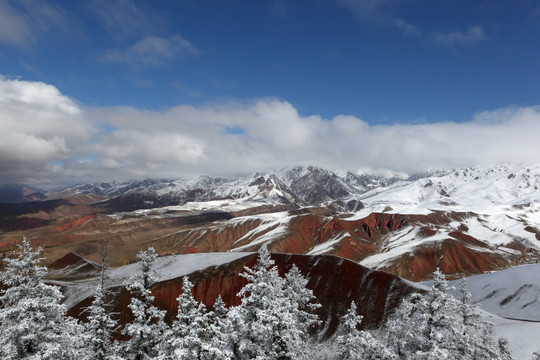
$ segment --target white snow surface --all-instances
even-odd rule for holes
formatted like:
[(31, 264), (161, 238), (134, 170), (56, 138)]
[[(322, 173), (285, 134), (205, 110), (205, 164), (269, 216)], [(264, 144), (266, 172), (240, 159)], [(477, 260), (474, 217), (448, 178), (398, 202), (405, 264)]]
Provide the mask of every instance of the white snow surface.
[[(529, 264), (485, 274), (471, 276), (467, 278), (468, 289), (472, 296), (471, 302), (478, 304), (485, 316), (494, 323), (497, 337), (506, 337), (509, 341), (509, 346), (515, 359), (530, 359), (533, 352), (540, 351), (540, 264)], [(459, 299), (459, 280), (449, 281), (449, 285), (453, 287), (452, 293)], [(432, 281), (416, 283), (423, 286), (431, 287)]]
[[(224, 252), (220, 253), (204, 253), (177, 255), (158, 257), (152, 269), (155, 281), (164, 281), (184, 276), (203, 269), (228, 263), (252, 254), (244, 252)], [(67, 287), (65, 304), (69, 308), (86, 298), (92, 295), (96, 287), (95, 279), (91, 279), (74, 283), (70, 283), (54, 282)], [(112, 287), (129, 283), (129, 279), (140, 271), (140, 267), (138, 263), (135, 263), (112, 269), (107, 272), (107, 287)]]
[(455, 170), (444, 174), (420, 179), (413, 182), (407, 181), (401, 181), (384, 188), (378, 188), (360, 195), (361, 201), (369, 208), (382, 205), (389, 206), (397, 212), (407, 213), (419, 208), (430, 209), (465, 211), (484, 211), (498, 205), (506, 207), (521, 206), (532, 206), (535, 210), (539, 210), (540, 192), (540, 163), (526, 167), (520, 164), (503, 164), (493, 167), (477, 167)]
[(241, 217), (233, 220), (239, 222), (249, 220), (257, 219), (261, 221), (260, 225), (250, 231), (240, 238), (236, 240), (234, 244), (242, 244), (247, 242), (247, 244), (236, 247), (229, 251), (243, 251), (254, 245), (269, 243), (284, 236), (288, 233), (288, 226), (292, 217), (286, 212), (279, 212), (277, 213), (271, 213)]
[(495, 332), (497, 337), (506, 337), (509, 341), (509, 347), (514, 359), (531, 359), (533, 353), (540, 350), (540, 322), (531, 322), (511, 320), (498, 317), (487, 313), (488, 320), (495, 324)]
[[(528, 264), (514, 267), (499, 271), (467, 277), (468, 287), (472, 295), (471, 301), (480, 305), (482, 309), (503, 318), (515, 319), (540, 322), (540, 264)], [(450, 282), (451, 285), (459, 289), (459, 280)]]

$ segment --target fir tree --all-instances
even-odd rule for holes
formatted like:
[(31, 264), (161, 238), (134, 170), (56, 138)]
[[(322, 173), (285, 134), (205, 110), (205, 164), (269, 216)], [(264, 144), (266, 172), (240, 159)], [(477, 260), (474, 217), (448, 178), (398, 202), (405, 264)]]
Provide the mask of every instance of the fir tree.
[(465, 282), (461, 283), (461, 302), (449, 294), (447, 284), (443, 274), (438, 269), (434, 274), (434, 281), (431, 290), (425, 295), (415, 294), (404, 300), (386, 325), (387, 341), (387, 346), (402, 359), (511, 359), (505, 339), (500, 339), (497, 343), (494, 339), (494, 328), (493, 324), (483, 319), (476, 307), (470, 304), (471, 294), (467, 292)]
[(480, 313), (477, 305), (471, 305), (471, 295), (467, 288), (467, 283), (464, 277), (460, 283), (460, 293), (461, 297), (457, 312), (461, 327), (459, 336), (456, 337), (455, 341), (457, 348), (457, 354), (463, 359), (476, 359), (481, 360), (496, 359), (507, 360), (511, 358), (508, 348), (506, 339), (501, 338), (496, 341), (494, 337), (494, 324), (486, 320)]
[(227, 349), (227, 344), (224, 340), (220, 329), (212, 320), (212, 313), (208, 312), (205, 305), (197, 302), (193, 296), (192, 291), (193, 285), (186, 276), (183, 279), (183, 293), (177, 298), (178, 304), (178, 314), (169, 331), (165, 336), (169, 339), (163, 349), (164, 358), (177, 359), (223, 360), (232, 358)]
[(368, 331), (357, 330), (363, 317), (357, 314), (357, 308), (354, 301), (347, 312), (341, 320), (341, 324), (338, 330), (337, 342), (337, 346), (338, 353), (336, 358), (339, 360), (380, 360), (392, 359), (397, 358), (373, 336)]
[(105, 280), (106, 270), (108, 269), (106, 243), (101, 250), (101, 268), (92, 304), (85, 310), (89, 313), (88, 320), (85, 326), (85, 333), (87, 348), (89, 352), (89, 359), (106, 360), (120, 359), (119, 354), (119, 345), (111, 340), (111, 335), (117, 328), (117, 321), (113, 320), (109, 311), (108, 312), (106, 301), (107, 291), (105, 287)]
[(47, 268), (39, 266), (41, 249), (34, 252), (25, 237), (22, 242), (21, 251), (16, 259), (5, 258), (6, 267), (1, 276), (1, 280), (6, 289), (1, 292), (0, 299), (0, 338), (2, 342), (0, 349), (0, 358), (5, 359), (69, 359), (86, 356), (82, 341), (82, 327), (73, 318), (65, 316), (66, 312), (65, 306), (61, 304), (62, 294), (57, 287), (43, 283), (43, 279), (47, 272)]
[(141, 271), (139, 275), (133, 279), (133, 283), (128, 286), (132, 296), (131, 302), (129, 306), (134, 318), (132, 323), (126, 325), (122, 332), (131, 338), (124, 343), (124, 352), (128, 358), (137, 360), (144, 359), (151, 359), (157, 357), (159, 349), (159, 345), (162, 340), (166, 327), (164, 320), (165, 311), (156, 308), (152, 303), (154, 298), (151, 294), (150, 288), (154, 281), (152, 274), (152, 267), (157, 257), (154, 248), (150, 247), (147, 251), (142, 250), (138, 253), (137, 258)]
[(438, 359), (453, 358), (456, 334), (459, 330), (459, 322), (455, 312), (457, 308), (457, 301), (448, 292), (448, 286), (443, 274), (438, 269), (434, 274), (434, 282), (430, 291), (424, 295), (416, 294), (404, 300), (394, 315), (387, 324), (388, 336), (388, 347), (401, 358), (408, 359)]
[[(305, 328), (313, 324), (314, 319), (298, 310), (301, 303), (305, 305), (312, 299), (312, 295), (305, 293), (300, 299), (288, 293), (286, 280), (281, 278), (267, 248), (263, 245), (259, 252), (258, 260), (254, 268), (245, 267), (245, 272), (240, 275), (249, 281), (243, 289), (237, 294), (241, 299), (241, 305), (229, 310), (229, 317), (234, 327), (233, 346), (234, 356), (239, 359), (298, 359), (303, 357), (306, 337)], [(308, 323), (300, 323), (299, 319), (303, 319)], [(297, 279), (297, 284), (302, 282)]]

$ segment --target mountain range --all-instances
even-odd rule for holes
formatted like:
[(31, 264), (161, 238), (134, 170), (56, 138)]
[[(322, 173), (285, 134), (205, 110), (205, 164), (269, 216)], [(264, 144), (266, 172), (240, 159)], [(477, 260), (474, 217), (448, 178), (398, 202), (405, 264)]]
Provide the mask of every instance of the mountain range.
[(411, 176), (397, 175), (382, 177), (349, 172), (340, 174), (312, 166), (300, 166), (233, 179), (202, 176), (188, 179), (166, 180), (149, 179), (117, 183), (109, 182), (79, 185), (44, 194), (44, 201), (0, 205), (0, 250), (9, 251), (23, 234), (34, 239), (44, 247), (47, 258), (56, 259), (68, 252), (74, 252), (95, 260), (101, 243), (107, 240), (116, 256), (113, 264), (122, 265), (131, 262), (139, 248), (152, 245), (162, 254), (174, 254), (223, 251), (255, 251), (264, 243), (273, 251), (302, 254), (329, 254), (344, 257), (371, 268), (387, 271), (411, 280), (428, 279), (437, 266), (451, 276), (479, 273), (537, 261), (540, 257), (540, 165), (501, 164), (496, 166), (434, 171)]

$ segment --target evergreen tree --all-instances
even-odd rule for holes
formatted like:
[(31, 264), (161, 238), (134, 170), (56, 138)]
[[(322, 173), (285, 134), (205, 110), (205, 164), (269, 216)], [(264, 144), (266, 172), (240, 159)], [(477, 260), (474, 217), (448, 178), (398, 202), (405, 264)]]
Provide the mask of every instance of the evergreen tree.
[(0, 358), (5, 359), (71, 359), (85, 356), (82, 341), (82, 328), (75, 319), (66, 316), (66, 307), (61, 303), (62, 295), (57, 287), (43, 283), (43, 279), (47, 272), (47, 268), (39, 266), (41, 249), (34, 252), (29, 243), (24, 237), (18, 258), (12, 259), (8, 258), (4, 259), (7, 264), (5, 270), (1, 275), (1, 281), (6, 288), (0, 294), (0, 338), (2, 342), (0, 349)]
[(241, 299), (241, 305), (229, 310), (229, 316), (234, 328), (232, 341), (234, 356), (239, 359), (300, 359), (304, 355), (302, 349), (306, 342), (300, 342), (303, 336), (299, 336), (302, 327), (298, 322), (299, 315), (291, 310), (297, 308), (298, 304), (291, 304), (291, 297), (287, 292), (285, 279), (281, 278), (267, 248), (264, 246), (260, 249), (257, 263), (253, 269), (245, 267), (245, 272), (240, 275), (249, 281), (243, 289), (237, 294)]
[(137, 258), (141, 272), (128, 287), (132, 295), (132, 297), (129, 307), (134, 317), (133, 322), (126, 325), (122, 332), (131, 338), (124, 343), (124, 351), (126, 356), (131, 359), (139, 360), (156, 358), (159, 350), (159, 345), (163, 338), (166, 328), (164, 320), (165, 311), (156, 308), (152, 303), (154, 298), (151, 294), (150, 288), (154, 281), (152, 273), (152, 266), (157, 258), (154, 248), (150, 247), (147, 251), (142, 250), (138, 253)]
[(421, 321), (421, 314), (418, 313), (416, 306), (422, 299), (423, 295), (415, 293), (410, 296), (402, 300), (399, 307), (395, 311), (395, 312), (389, 319), (385, 327), (386, 335), (386, 344), (388, 349), (396, 354), (401, 359), (413, 359), (416, 351), (421, 348), (423, 339), (418, 335), (423, 332), (424, 321)]
[(338, 353), (336, 358), (339, 360), (383, 360), (397, 358), (392, 353), (367, 331), (357, 330), (362, 320), (362, 316), (357, 315), (357, 308), (354, 301), (347, 312), (341, 320), (341, 324), (337, 333), (337, 346)]
[(443, 274), (438, 269), (434, 274), (434, 282), (430, 291), (425, 295), (416, 294), (408, 299), (404, 299), (400, 307), (389, 321), (387, 325), (388, 333), (388, 347), (401, 358), (408, 359), (439, 359), (454, 358), (456, 333), (460, 330), (459, 322), (456, 316), (457, 302), (448, 292), (448, 286)]
[(106, 244), (102, 247), (101, 258), (101, 268), (92, 304), (85, 310), (89, 313), (88, 320), (85, 326), (85, 333), (87, 348), (89, 352), (89, 359), (108, 360), (119, 359), (119, 345), (111, 340), (111, 335), (117, 328), (117, 321), (113, 320), (110, 313), (107, 309), (106, 298), (107, 292), (105, 286), (105, 280), (106, 270), (108, 269)]
[(496, 341), (494, 337), (494, 324), (486, 320), (480, 313), (477, 306), (471, 304), (471, 295), (467, 288), (467, 282), (464, 277), (460, 283), (460, 293), (461, 297), (457, 312), (461, 327), (461, 333), (456, 337), (455, 341), (457, 349), (457, 354), (463, 359), (476, 359), (480, 360), (497, 359), (506, 360), (511, 358), (508, 348), (506, 339), (501, 338)]
[(183, 293), (177, 298), (178, 304), (178, 314), (170, 330), (165, 336), (169, 339), (163, 349), (164, 358), (177, 359), (223, 360), (231, 358), (231, 354), (227, 351), (227, 344), (224, 340), (220, 329), (212, 320), (212, 313), (208, 312), (205, 305), (197, 302), (193, 296), (192, 291), (193, 285), (186, 276), (183, 279)]
[(448, 293), (448, 287), (443, 274), (438, 269), (434, 274), (434, 281), (431, 290), (425, 295), (415, 294), (404, 300), (386, 325), (387, 346), (402, 359), (511, 359), (506, 339), (500, 339), (497, 343), (494, 339), (494, 328), (493, 324), (483, 319), (476, 307), (470, 304), (470, 293), (467, 292), (465, 282), (461, 283), (461, 302), (456, 299)]
[(301, 274), (297, 266), (294, 263), (290, 270), (285, 275), (286, 296), (288, 296), (290, 310), (298, 327), (302, 334), (303, 340), (307, 339), (309, 332), (321, 323), (320, 318), (314, 313), (322, 306), (318, 303), (314, 302), (315, 298), (312, 290), (306, 287), (309, 280)]

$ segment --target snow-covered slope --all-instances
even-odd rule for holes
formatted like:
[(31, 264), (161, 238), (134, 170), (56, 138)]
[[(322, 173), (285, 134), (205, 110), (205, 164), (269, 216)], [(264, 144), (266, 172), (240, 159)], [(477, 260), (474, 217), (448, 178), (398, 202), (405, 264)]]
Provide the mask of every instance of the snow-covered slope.
[[(210, 253), (168, 256), (158, 257), (152, 268), (155, 281), (164, 281), (191, 274), (196, 271), (205, 269), (212, 266), (222, 265), (252, 254), (248, 253), (236, 252), (238, 253)], [(95, 279), (89, 279), (89, 280), (70, 283), (64, 283), (60, 281), (53, 282), (63, 286), (66, 290), (65, 294), (66, 298), (65, 303), (68, 308), (73, 306), (82, 300), (92, 295), (95, 289)], [(107, 274), (107, 286), (112, 287), (122, 285), (126, 285), (130, 280), (140, 269), (139, 263), (134, 263), (110, 270)], [(61, 278), (60, 270), (56, 270), (54, 274), (55, 278)], [(68, 279), (71, 274), (71, 270), (67, 267), (66, 269)]]
[(397, 212), (415, 212), (417, 208), (426, 209), (477, 211), (489, 211), (496, 210), (531, 206), (535, 210), (539, 210), (538, 203), (540, 199), (540, 164), (525, 167), (521, 165), (504, 164), (493, 167), (477, 167), (455, 170), (446, 173), (442, 173), (413, 181), (401, 181), (384, 188), (380, 188), (364, 193), (360, 197), (367, 207), (373, 207), (379, 205), (389, 206)]
[[(480, 304), (481, 308), (500, 317), (514, 319), (540, 322), (540, 264), (529, 264), (514, 267), (496, 272), (472, 276), (467, 278), (468, 288), (472, 295), (471, 302)], [(449, 283), (454, 287), (459, 288), (459, 281), (453, 281)]]

